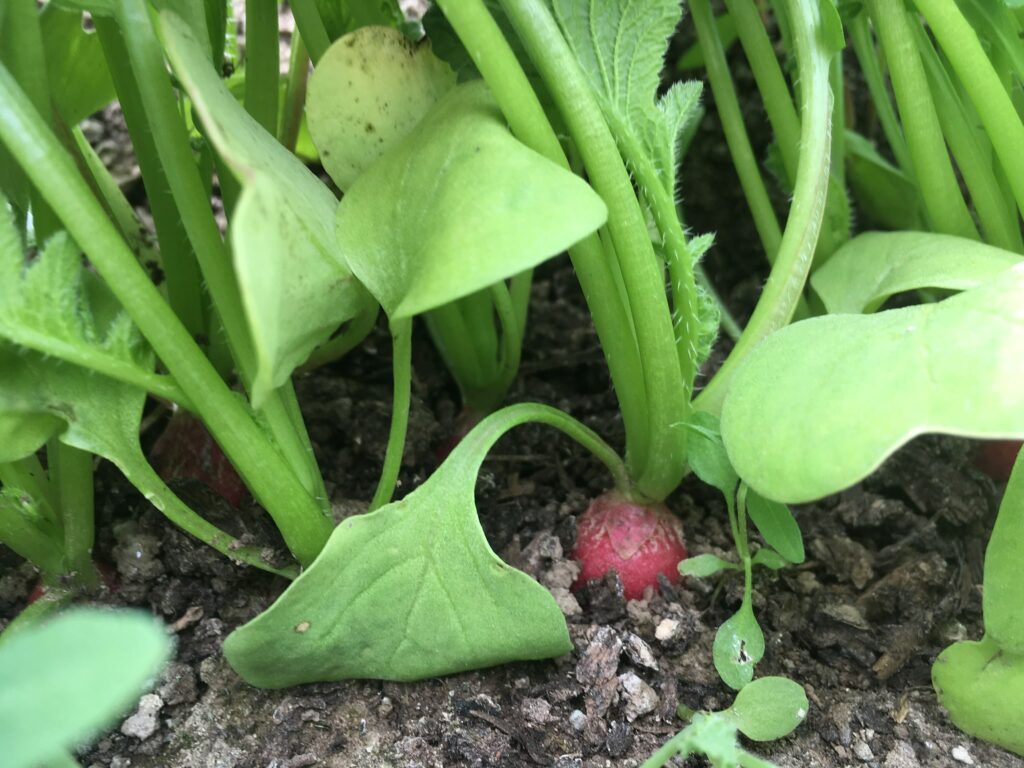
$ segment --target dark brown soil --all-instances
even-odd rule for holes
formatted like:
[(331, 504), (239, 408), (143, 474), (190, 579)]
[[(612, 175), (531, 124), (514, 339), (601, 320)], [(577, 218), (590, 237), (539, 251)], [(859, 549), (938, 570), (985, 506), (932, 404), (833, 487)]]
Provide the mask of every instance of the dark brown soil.
[[(569, 596), (575, 565), (565, 556), (573, 545), (575, 517), (608, 482), (602, 467), (575, 445), (542, 427), (526, 426), (503, 439), (485, 464), (477, 486), (481, 519), (495, 552), (552, 588), (567, 614), (575, 651), (550, 662), (517, 664), (413, 684), (358, 681), (262, 692), (243, 683), (226, 664), (219, 650), (226, 634), (264, 609), (285, 586), (282, 580), (233, 565), (169, 525), (107, 466), (99, 473), (99, 557), (117, 565), (121, 589), (103, 602), (146, 608), (167, 621), (177, 637), (176, 656), (140, 709), (84, 755), (83, 765), (119, 768), (244, 768), (476, 766), (636, 766), (681, 727), (675, 708), (720, 709), (732, 700), (710, 662), (714, 631), (738, 607), (741, 585), (735, 574), (661, 589), (644, 601), (625, 602), (614, 577)], [(782, 674), (805, 685), (812, 705), (807, 721), (789, 739), (749, 747), (785, 768), (863, 766), (905, 768), (970, 765), (1021, 768), (1024, 760), (959, 733), (938, 705), (930, 683), (930, 665), (939, 651), (954, 640), (980, 635), (982, 558), (999, 491), (969, 464), (970, 443), (949, 439), (922, 439), (904, 449), (863, 485), (797, 511), (809, 557), (799, 568), (755, 575), (755, 604), (768, 644), (758, 675)], [(391, 393), (390, 344), (382, 329), (341, 363), (297, 380), (299, 394), (337, 515), (361, 512), (374, 487), (386, 440)], [(574, 277), (563, 261), (538, 274), (522, 373), (509, 401), (536, 400), (565, 409), (619, 445), (623, 431), (602, 358)], [(721, 233), (708, 269), (739, 316), (750, 310), (765, 270), (742, 200), (722, 196), (736, 187), (725, 148), (706, 138), (687, 161), (687, 211), (694, 229)], [(458, 407), (456, 392), (424, 336), (417, 338), (412, 423), (400, 495), (419, 485), (434, 467), (434, 449), (452, 429)], [(683, 519), (691, 554), (732, 552), (722, 499), (691, 478), (668, 502)], [(0, 551), (0, 623), (21, 608), (35, 577)], [(185, 482), (176, 489), (210, 519), (229, 524), (240, 516), (203, 488)], [(271, 542), (273, 533), (250, 505), (241, 516), (253, 534)], [(704, 135), (718, 136), (710, 108)], [(127, 186), (138, 189), (130, 167), (123, 175)]]

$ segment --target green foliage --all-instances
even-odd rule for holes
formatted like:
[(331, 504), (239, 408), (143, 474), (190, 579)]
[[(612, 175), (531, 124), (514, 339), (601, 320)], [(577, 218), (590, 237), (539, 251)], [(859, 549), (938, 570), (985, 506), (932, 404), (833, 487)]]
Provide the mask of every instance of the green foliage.
[(983, 602), (985, 635), (980, 642), (959, 642), (948, 648), (938, 658), (932, 670), (933, 683), (941, 701), (958, 727), (970, 734), (997, 744), (1024, 756), (1024, 585), (1020, 577), (1020, 554), (1024, 545), (1024, 453), (1016, 463), (1004, 496), (985, 556)]
[(756, 741), (770, 741), (785, 737), (799, 726), (806, 717), (809, 705), (804, 689), (797, 683), (784, 677), (765, 677), (751, 682), (740, 690), (727, 713), (731, 716), (740, 732), (750, 739)]
[(572, 648), (561, 612), (549, 592), (526, 575), (506, 565), (491, 551), (478, 521), (474, 498), (476, 478), (486, 453), (502, 434), (517, 424), (547, 412), (563, 420), (569, 418), (540, 406), (519, 405), (491, 414), (466, 437), (424, 484), (400, 501), (369, 514), (350, 517), (339, 524), (320, 556), (267, 611), (228, 636), (223, 650), (228, 661), (250, 684), (274, 688), (307, 682), (362, 678), (414, 680), (519, 660), (547, 658), (567, 653)]
[(350, 32), (366, 26), (398, 26), (404, 24), (404, 17), (401, 12), (397, 0), (316, 0), (316, 5), (330, 38), (335, 40)]
[(161, 13), (161, 25), (170, 59), (202, 118), (207, 135), (244, 187), (231, 222), (231, 240), (234, 265), (258, 362), (252, 388), (252, 402), (258, 409), (272, 391), (286, 382), (295, 368), (305, 362), (312, 350), (327, 340), (342, 323), (361, 313), (369, 299), (348, 268), (346, 249), (337, 242), (332, 224), (337, 200), (311, 172), (246, 113), (221, 80), (189, 26), (171, 11)]
[(917, 191), (913, 182), (904, 172), (887, 161), (866, 138), (847, 129), (844, 138), (846, 176), (857, 205), (857, 209), (871, 221), (890, 229), (921, 229), (924, 225), (921, 221)]
[(995, 438), (1024, 438), (1024, 303), (1024, 265), (1019, 265), (978, 287), (938, 303), (883, 312), (869, 316), (847, 315), (828, 316), (799, 322), (771, 336), (757, 348), (737, 375), (722, 411), (722, 433), (730, 458), (742, 478), (765, 497), (790, 502), (810, 501), (846, 488), (871, 473), (886, 457), (918, 433), (939, 432)]
[(65, 10), (51, 1), (40, 13), (40, 27), (43, 41), (47, 72), (51, 85), (51, 98), (62, 119), (69, 125), (74, 125), (114, 100), (117, 95), (96, 33), (83, 30), (81, 12)]
[(713, 646), (713, 658), (715, 667), (723, 681), (733, 689), (739, 690), (751, 682), (756, 665), (764, 655), (765, 647), (764, 635), (754, 615), (749, 595), (745, 595), (744, 601), (738, 611), (718, 628)]
[(339, 245), (348, 256), (355, 273), (393, 319), (412, 316), (460, 298), (534, 266), (569, 247), (605, 223), (607, 211), (600, 198), (581, 179), (523, 146), (511, 136), (483, 83), (474, 81), (450, 90), (411, 132), (357, 179), (338, 207), (337, 230)]
[(66, 755), (66, 751), (89, 739), (124, 711), (170, 656), (171, 642), (163, 628), (151, 617), (140, 613), (73, 610), (41, 625), (30, 627), (0, 641), (0, 742), (3, 746), (5, 768), (33, 768)]
[(678, 568), (681, 575), (702, 578), (706, 578), (724, 570), (738, 570), (742, 566), (709, 553), (690, 557), (680, 562)]
[(330, 47), (319, 63), (310, 80), (307, 107), (309, 129), (326, 169), (340, 189), (347, 191), (358, 176), (378, 158), (413, 130), (442, 96), (455, 85), (455, 73), (433, 54), (429, 44), (415, 45), (394, 29), (383, 27), (365, 27), (347, 35)]
[(794, 564), (804, 563), (805, 555), (802, 536), (798, 525), (791, 511), (785, 505), (764, 498), (754, 491), (748, 491), (746, 498), (746, 509), (748, 514), (767, 544), (786, 560)]
[(918, 232), (868, 232), (855, 237), (839, 249), (826, 264), (812, 275), (811, 282), (829, 314), (874, 312), (890, 297), (898, 293), (927, 288), (961, 291), (978, 286), (1021, 261), (1021, 256), (1002, 249), (956, 236)]

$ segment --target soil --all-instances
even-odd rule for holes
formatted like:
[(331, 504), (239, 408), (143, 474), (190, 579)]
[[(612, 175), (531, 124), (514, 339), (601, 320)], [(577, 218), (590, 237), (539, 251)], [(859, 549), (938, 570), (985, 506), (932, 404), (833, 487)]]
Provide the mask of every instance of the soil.
[[(481, 520), (494, 551), (553, 590), (566, 614), (575, 650), (554, 661), (515, 664), (412, 684), (354, 681), (264, 692), (244, 684), (227, 665), (219, 650), (226, 634), (270, 605), (285, 581), (232, 563), (173, 528), (106, 464), (98, 471), (98, 558), (116, 565), (120, 587), (100, 602), (145, 608), (165, 620), (178, 641), (174, 660), (136, 710), (81, 757), (83, 766), (119, 768), (240, 768), (490, 766), (555, 766), (562, 768), (638, 765), (681, 727), (675, 708), (721, 709), (732, 700), (710, 662), (714, 631), (739, 606), (741, 583), (735, 573), (674, 588), (666, 582), (639, 601), (626, 601), (614, 575), (570, 595), (577, 566), (567, 557), (575, 538), (575, 518), (609, 483), (603, 468), (581, 449), (542, 426), (525, 426), (502, 439), (483, 466), (477, 496)], [(785, 740), (746, 746), (784, 768), (907, 768), (969, 765), (1020, 768), (1024, 760), (958, 732), (938, 704), (930, 683), (930, 666), (941, 649), (957, 639), (981, 636), (981, 562), (1001, 490), (971, 466), (971, 443), (944, 437), (915, 440), (861, 486), (797, 510), (809, 557), (799, 568), (756, 574), (754, 603), (768, 642), (757, 675), (782, 674), (804, 684), (812, 705), (806, 723)], [(382, 327), (367, 342), (338, 364), (297, 378), (299, 395), (338, 518), (360, 512), (373, 491), (386, 440), (391, 393), (390, 344)], [(599, 346), (570, 267), (561, 259), (537, 271), (522, 370), (508, 401), (540, 401), (565, 409), (619, 446), (623, 431)], [(742, 200), (724, 198), (732, 172), (711, 108), (687, 169), (687, 211), (694, 230), (721, 233), (707, 266), (716, 283), (740, 318), (751, 308), (765, 270)], [(424, 481), (436, 464), (435, 449), (452, 430), (458, 410), (457, 393), (423, 333), (417, 338), (410, 440), (401, 476), (400, 496)], [(723, 500), (691, 478), (667, 503), (682, 518), (691, 554), (711, 552), (727, 557), (732, 550)], [(235, 510), (198, 483), (184, 481), (174, 488), (209, 519), (281, 546), (251, 500)], [(0, 624), (18, 612), (34, 582), (33, 570), (0, 550)], [(132, 192), (140, 188), (130, 166), (122, 176)]]

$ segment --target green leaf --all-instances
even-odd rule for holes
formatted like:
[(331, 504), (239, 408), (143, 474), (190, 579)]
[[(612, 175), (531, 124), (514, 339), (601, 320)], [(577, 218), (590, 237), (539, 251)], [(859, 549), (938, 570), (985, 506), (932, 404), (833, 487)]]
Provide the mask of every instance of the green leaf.
[[(762, 548), (755, 553), (752, 559), (752, 565), (756, 566), (760, 565), (768, 568), (772, 570), (780, 570), (789, 566), (791, 563), (774, 550), (765, 548)], [(750, 494), (748, 492), (748, 500)]]
[(362, 27), (380, 25), (396, 27), (402, 25), (405, 19), (399, 7), (398, 0), (316, 0), (316, 4), (329, 36), (333, 40)]
[(114, 12), (114, 0), (51, 0), (51, 4), (65, 10), (82, 12), (83, 11), (88, 12), (95, 16), (112, 16)]
[(257, 408), (273, 390), (285, 383), (294, 370), (344, 322), (360, 314), (369, 299), (346, 265), (347, 254), (335, 238), (333, 223), (337, 202), (329, 190), (299, 161), (247, 114), (219, 77), (189, 26), (170, 10), (159, 14), (167, 53), (203, 121), (207, 136), (244, 186), (231, 223), (231, 245), (243, 303), (256, 350), (257, 368), (252, 387), (252, 401)]
[(451, 89), (409, 135), (395, 145), (356, 180), (338, 207), (337, 232), (340, 249), (349, 255), (351, 267), (393, 320), (408, 317), (443, 305), (519, 273), (555, 255), (603, 225), (608, 211), (596, 193), (581, 179), (525, 147), (511, 136), (484, 83), (477, 81)]
[(716, 669), (724, 682), (734, 689), (739, 690), (752, 681), (754, 668), (763, 656), (765, 648), (764, 636), (749, 602), (744, 602), (738, 611), (719, 628), (713, 644), (713, 658)]
[(268, 610), (231, 634), (224, 643), (224, 656), (245, 680), (260, 687), (277, 688), (308, 682), (363, 678), (411, 681), (514, 661), (560, 656), (572, 648), (561, 611), (548, 591), (528, 576), (503, 563), (490, 548), (479, 523), (474, 500), (475, 481), (486, 453), (501, 434), (517, 423), (515, 406), (490, 415), (469, 434), (425, 483), (402, 500), (365, 515), (349, 517), (337, 527), (319, 557)]
[(804, 546), (800, 528), (791, 511), (784, 504), (766, 499), (751, 489), (746, 496), (746, 511), (768, 545), (773, 548), (784, 558), (791, 563), (798, 564), (803, 562), (805, 558)]
[(41, 11), (40, 24), (52, 100), (65, 123), (72, 126), (116, 99), (116, 92), (97, 35), (93, 32), (83, 29), (81, 12), (66, 10), (51, 2)]
[(669, 40), (681, 20), (682, 10), (678, 0), (651, 0), (642, 4), (629, 0), (612, 0), (599, 4), (574, 0), (555, 0), (552, 4), (557, 19), (575, 56), (588, 77), (605, 113), (615, 125), (616, 132), (628, 132), (653, 160), (665, 189), (674, 196), (680, 138), (688, 122), (699, 115), (700, 82), (676, 83), (655, 103), (660, 84), (660, 74)]
[(985, 554), (983, 604), (985, 632), (1007, 652), (1024, 656), (1024, 582), (1021, 578), (1021, 554), (1024, 550), (1024, 451), (1018, 457), (1002, 500), (998, 515)]
[(44, 624), (23, 630), (0, 644), (0, 735), (6, 768), (34, 768), (89, 739), (127, 709), (170, 656), (171, 642), (165, 631), (151, 616), (133, 612), (104, 612), (82, 609), (69, 611)]
[(802, 686), (784, 677), (765, 677), (751, 682), (740, 690), (728, 712), (741, 732), (747, 737), (755, 741), (771, 741), (786, 736), (802, 723), (806, 717), (809, 705), (807, 697)]
[(870, 474), (893, 452), (919, 433), (938, 432), (985, 438), (1018, 439), (1024, 436), (1024, 273), (1024, 263), (1005, 271), (988, 283), (938, 303), (883, 312), (870, 316), (844, 315), (822, 317), (796, 323), (774, 334), (754, 350), (737, 374), (722, 408), (722, 435), (731, 460), (742, 478), (765, 497), (789, 503), (811, 501), (846, 488)]
[(358, 176), (378, 158), (413, 130), (441, 97), (455, 85), (455, 73), (433, 54), (429, 44), (415, 45), (395, 29), (384, 27), (364, 27), (347, 35), (333, 44), (319, 61), (308, 85), (307, 113), (308, 127), (326, 169), (340, 189), (347, 191)]
[(960, 291), (976, 287), (1022, 261), (1018, 254), (971, 240), (950, 235), (919, 232), (869, 232), (856, 237), (837, 250), (830, 260), (812, 275), (811, 282), (830, 314), (873, 312), (895, 293), (925, 288), (937, 288)]
[(736, 563), (728, 561), (710, 553), (706, 553), (688, 558), (681, 561), (678, 566), (679, 573), (683, 576), (692, 576), (698, 578), (707, 578), (723, 570), (739, 570), (740, 566)]
[(1024, 756), (1024, 657), (1004, 652), (994, 640), (987, 637), (979, 642), (959, 642), (945, 649), (939, 656), (932, 669), (932, 681), (941, 704), (946, 708), (957, 727), (969, 734)]
[(720, 431), (719, 417), (705, 411), (693, 411), (692, 419), (686, 426), (692, 431), (689, 438), (687, 460), (694, 473), (705, 483), (720, 490), (729, 502), (734, 498), (739, 479), (729, 459)]
[(900, 170), (879, 154), (870, 141), (851, 130), (846, 130), (844, 140), (846, 176), (858, 208), (868, 219), (887, 229), (922, 229), (918, 191), (912, 181)]

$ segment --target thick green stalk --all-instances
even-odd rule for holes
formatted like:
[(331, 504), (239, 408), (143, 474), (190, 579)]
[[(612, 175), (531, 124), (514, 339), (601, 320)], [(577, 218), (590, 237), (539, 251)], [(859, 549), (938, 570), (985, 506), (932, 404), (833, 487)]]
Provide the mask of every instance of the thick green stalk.
[(889, 67), (892, 84), (906, 137), (915, 180), (920, 191), (929, 225), (936, 232), (978, 239), (978, 235), (962, 195), (950, 160), (911, 25), (918, 23), (905, 8), (903, 3), (890, 0), (867, 0), (866, 4), (882, 45)]
[(286, 83), (284, 102), (277, 134), (280, 143), (290, 151), (295, 152), (305, 104), (310, 64), (309, 52), (300, 33), (296, 31), (292, 37), (288, 76)]
[(93, 458), (90, 453), (64, 444), (55, 439), (50, 441), (47, 451), (51, 477), (58, 495), (58, 505), (63, 526), (63, 547), (66, 573), (74, 575), (77, 581), (84, 584), (96, 584), (98, 576), (91, 558), (95, 535), (93, 470)]
[(491, 287), (490, 291), (495, 311), (501, 329), (497, 379), (492, 388), (493, 409), (497, 407), (505, 396), (516, 376), (520, 365), (523, 338), (522, 333), (521, 317), (517, 312), (512, 294), (506, 284), (500, 283)]
[[(569, 248), (569, 255), (591, 312), (597, 334), (605, 354), (625, 425), (627, 464), (636, 472), (646, 462), (649, 426), (644, 377), (631, 318), (599, 237), (595, 233)], [(560, 143), (535, 93), (510, 46), (481, 0), (440, 0), (439, 4), (489, 86), (514, 134), (528, 146), (564, 168), (571, 168)], [(514, 279), (513, 290), (519, 306), (528, 299), (528, 292), (516, 287)]]
[(403, 456), (409, 416), (411, 392), (411, 357), (412, 319), (406, 318), (390, 322), (393, 341), (393, 400), (389, 436), (381, 476), (368, 510), (373, 511), (390, 502), (396, 486)]
[(924, 17), (961, 82), (968, 86), (967, 92), (989, 137), (1012, 188), (1019, 210), (1024, 214), (1024, 125), (979, 39), (956, 5), (948, 0), (913, 0)]
[(245, 0), (245, 81), (244, 104), (246, 110), (269, 133), (276, 135), (278, 126), (279, 48), (278, 13), (278, 0)]
[(129, 55), (119, 30), (112, 20), (99, 16), (94, 22), (115, 87), (142, 177), (159, 244), (168, 300), (178, 316), (194, 338), (199, 339), (208, 331), (203, 305), (201, 274), (157, 151), (139, 86), (131, 67), (124, 65)]
[(318, 10), (315, 0), (291, 0), (291, 6), (298, 29), (307, 46), (312, 62), (317, 63), (330, 46), (331, 42)]
[(782, 234), (743, 122), (741, 111), (725, 55), (712, 15), (709, 0), (690, 0), (689, 7), (704, 56), (705, 66), (728, 147), (763, 247), (770, 263), (774, 263), (782, 242)]
[(59, 531), (44, 530), (40, 525), (22, 515), (18, 511), (6, 508), (0, 503), (0, 541), (20, 556), (30, 561), (49, 577), (55, 577), (64, 573), (64, 553), (59, 541)]
[(238, 396), (229, 390), (140, 266), (80, 176), (72, 160), (46, 127), (4, 67), (0, 67), (0, 139), (40, 190), (159, 356), (263, 505), (270, 512), (296, 557), (305, 565), (313, 561), (331, 532), (331, 523), (279, 456)]
[(619, 260), (636, 335), (648, 409), (648, 436), (646, 460), (633, 480), (640, 494), (652, 500), (662, 500), (677, 487), (685, 471), (686, 444), (689, 404), (684, 392), (662, 265), (653, 250), (644, 215), (613, 136), (583, 72), (543, 0), (502, 0), (503, 8), (547, 86), (581, 154), (591, 184), (608, 205), (609, 215), (607, 226)]
[(736, 345), (723, 365), (695, 401), (696, 407), (717, 413), (736, 369), (753, 348), (770, 334), (789, 323), (799, 302), (813, 259), (828, 192), (831, 148), (832, 98), (829, 82), (829, 63), (831, 56), (824, 46), (817, 0), (787, 0), (790, 18), (795, 21), (792, 31), (802, 100), (800, 157), (792, 204), (778, 255), (754, 312)]

